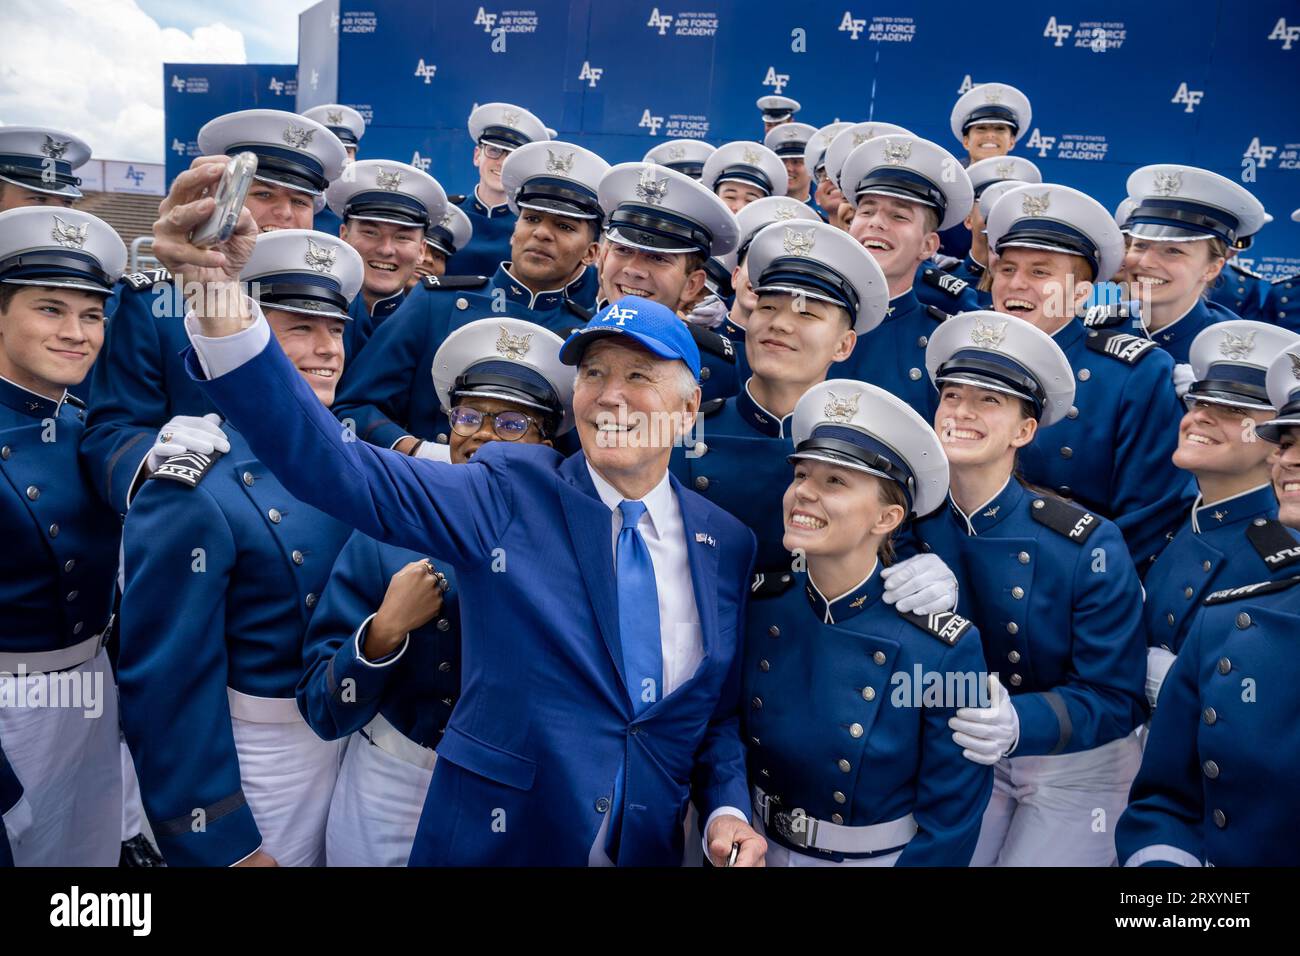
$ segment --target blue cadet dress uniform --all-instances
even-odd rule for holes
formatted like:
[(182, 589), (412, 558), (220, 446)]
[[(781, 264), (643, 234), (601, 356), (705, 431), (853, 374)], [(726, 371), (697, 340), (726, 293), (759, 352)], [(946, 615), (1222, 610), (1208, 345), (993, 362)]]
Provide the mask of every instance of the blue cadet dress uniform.
[[(1021, 157), (1001, 156), (980, 160), (966, 168), (972, 184), (974, 199), (971, 216), (977, 233), (982, 235), (988, 208), (992, 208), (992, 204), (985, 205), (984, 198), (992, 186), (1001, 184), (1042, 183), (1041, 172), (1035, 164)], [(978, 286), (988, 268), (988, 261), (977, 261), (971, 248), (964, 257), (943, 270), (952, 276), (965, 282), (973, 290), (982, 310), (991, 307), (991, 293), (978, 291)], [(1000, 190), (995, 190), (991, 195), (996, 198), (1010, 185), (1003, 185)], [(988, 259), (986, 243), (984, 245), (984, 259)], [(918, 272), (928, 268), (924, 263)], [(924, 275), (918, 275), (918, 279), (924, 279)]]
[[(323, 125), (343, 143), (348, 157), (348, 162), (354, 161), (366, 126), (364, 117), (356, 110), (341, 104), (326, 104), (304, 110), (301, 114)], [(326, 207), (318, 210), (313, 222), (313, 228), (337, 237), (342, 220), (332, 209)]]
[[(104, 347), (92, 374), (92, 401), (82, 453), (88, 463), (96, 491), (120, 513), (125, 513), (132, 488), (142, 479), (145, 462), (157, 431), (176, 415), (200, 416), (216, 410), (183, 371), (180, 353), (188, 346), (183, 325), (184, 304), (163, 268), (125, 275), (110, 300)], [(197, 139), (204, 154), (231, 155), (248, 149), (259, 157), (257, 179), (303, 192), (322, 204), (325, 187), (342, 173), (346, 157), (342, 143), (322, 125), (298, 114), (273, 110), (247, 110), (218, 117), (203, 126)]]
[[(1180, 525), (1193, 495), (1188, 477), (1171, 463), (1182, 413), (1172, 382), (1173, 360), (1147, 338), (1116, 329), (1089, 328), (1073, 317), (1052, 335), (1075, 371), (1075, 401), (1063, 420), (1043, 429), (1019, 457), (1024, 479), (1078, 501), (1084, 508), (1115, 521), (1122, 533), (1139, 569), (1167, 543), (1166, 533)], [(1095, 276), (1115, 275), (1124, 258), (1124, 241), (1110, 213), (1093, 199), (1068, 187), (1047, 183), (1008, 188), (990, 212), (986, 229), (990, 247), (996, 254), (1015, 247), (1052, 250), (1085, 258)]]
[[(1028, 99), (1020, 90), (1003, 83), (992, 82), (977, 85), (959, 97), (950, 115), (950, 127), (957, 142), (962, 142), (968, 129), (975, 125), (1001, 125), (1009, 127), (1013, 136), (1012, 149), (1022, 130), (1031, 128), (1032, 108)], [(940, 253), (960, 260), (969, 254), (971, 243), (971, 233), (964, 222), (941, 232)], [(960, 160), (963, 166), (974, 166), (968, 154)], [(1032, 181), (1042, 182), (1040, 178)]]
[[(455, 572), (446, 563), (354, 533), (339, 556), (303, 647), (306, 670), (297, 694), (311, 727), (326, 740), (351, 735), (332, 801), (325, 842), (328, 866), (403, 866), (407, 863), (435, 760), (435, 751), (460, 693), (461, 618)], [(435, 386), (445, 408), (476, 396), (507, 401), (538, 421), (541, 437), (548, 440), (572, 428), (573, 372), (558, 360), (563, 339), (527, 321), (509, 318), (480, 320), (457, 329), (441, 347), (434, 361)], [(411, 562), (424, 559), (445, 579), (442, 609), (436, 619), (415, 630), (394, 654), (372, 662), (361, 653), (371, 619), (382, 602), (391, 576)]]
[[(465, 248), (472, 237), (472, 224), (468, 216), (457, 206), (448, 206), (440, 220), (432, 221), (426, 229), (425, 241), (435, 250), (448, 259), (461, 249)], [(442, 277), (429, 277), (435, 279)]]
[[(352, 164), (348, 175), (333, 182), (325, 194), (329, 207), (346, 223), (354, 220), (417, 228), (423, 232), (432, 224), (441, 222), (448, 209), (445, 192), (433, 177), (419, 169), (406, 164), (384, 160), (362, 160)], [(368, 304), (365, 283), (361, 292), (348, 307), (351, 318), (345, 338), (346, 359), (353, 361), (381, 323), (395, 312), (407, 295), (405, 286)]]
[(781, 124), (793, 121), (794, 116), (801, 108), (801, 104), (796, 100), (790, 97), (778, 95), (766, 95), (756, 99), (756, 107), (760, 110), (764, 124), (764, 133)]
[[(1161, 164), (1142, 167), (1131, 174), (1127, 182), (1128, 195), (1136, 204), (1126, 221), (1124, 232), (1134, 239), (1168, 242), (1203, 242), (1212, 238), (1219, 238), (1231, 249), (1240, 234), (1251, 235), (1264, 225), (1268, 216), (1261, 203), (1241, 185), (1210, 171), (1183, 165)], [(1198, 297), (1187, 313), (1159, 329), (1148, 329), (1149, 336), (1179, 363), (1187, 363), (1191, 343), (1202, 330), (1214, 323), (1238, 318), (1237, 314), (1209, 299)]]
[[(5, 531), (0, 563), (0, 734), (9, 766), (0, 768), (0, 804), (8, 814), (14, 804), (5, 801), (5, 777), (13, 777), (25, 787), (30, 819), (18, 834), (16, 816), (8, 819), (13, 857), (19, 866), (117, 866), (121, 846), (122, 786), (118, 741), (117, 697), (104, 646), (110, 634), (119, 524), (116, 517), (95, 495), (77, 457), (86, 417), (83, 403), (65, 392), (54, 398), (0, 377), (0, 527)], [(37, 286), (107, 297), (126, 264), (126, 248), (110, 225), (74, 208), (31, 206), (0, 213), (0, 282), (11, 288)]]
[[(965, 219), (973, 203), (973, 191), (966, 172), (947, 151), (933, 143), (916, 137), (891, 134), (868, 139), (849, 154), (840, 172), (839, 185), (846, 199), (856, 205), (865, 195), (880, 195), (901, 199), (937, 212), (940, 230)], [(950, 312), (921, 304), (914, 287), (891, 299), (884, 323), (858, 341), (850, 358), (832, 367), (832, 373), (876, 385), (903, 399), (926, 420), (932, 420), (938, 395), (924, 373), (924, 351), (929, 337)], [(841, 139), (852, 131), (842, 132), (830, 149), (836, 150)]]
[[(494, 442), (480, 449), (468, 466), (418, 461), (345, 438), (277, 348), (266, 342), (267, 325), (258, 319), (246, 333), (214, 342), (198, 335), (189, 367), (196, 377), (209, 369), (205, 386), (294, 488), (373, 536), (397, 545), (431, 550), (457, 569), (465, 644), (462, 696), (443, 737), (411, 858), (412, 865), (576, 865), (613, 859), (622, 865), (679, 865), (683, 852), (683, 820), (692, 798), (704, 820), (716, 813), (749, 812), (743, 749), (738, 731), (739, 641), (754, 537), (739, 523), (665, 475), (647, 504), (646, 547), (678, 549), (678, 557), (648, 577), (644, 563), (615, 575), (613, 563), (622, 507), (619, 495), (579, 453), (566, 459), (550, 447)], [(628, 296), (569, 338), (560, 359), (572, 365), (596, 336), (627, 335), (698, 373), (699, 355), (683, 323), (665, 306)], [(658, 626), (618, 613), (620, 592), (625, 604), (640, 597), (659, 604)], [(663, 695), (646, 702), (639, 674), (661, 667)], [(293, 405), (293, 414), (272, 423), (264, 417), (266, 401)], [(312, 475), (337, 474), (344, 486), (324, 488)], [(655, 636), (663, 652), (661, 665), (650, 662)]]
[(698, 181), (702, 176), (704, 164), (716, 148), (702, 140), (688, 139), (677, 139), (664, 142), (650, 149), (641, 161), (664, 166)]
[[(769, 841), (767, 865), (967, 865), (974, 851), (991, 786), (991, 770), (964, 759), (947, 726), (954, 702), (921, 703), (920, 690), (901, 698), (900, 680), (924, 674), (967, 676), (972, 690), (986, 670), (978, 632), (959, 615), (902, 613), (883, 602), (879, 557), (875, 557), (860, 583), (844, 595), (826, 596), (816, 585), (813, 568), (797, 574), (799, 586), (773, 600), (751, 603), (747, 614), (742, 714), (754, 808)], [(794, 448), (788, 459), (824, 461), (896, 482), (904, 492), (909, 518), (939, 506), (947, 489), (947, 464), (933, 430), (901, 400), (864, 383), (836, 379), (813, 387), (800, 399), (793, 416)]]
[[(689, 448), (674, 449), (671, 464), (675, 477), (739, 519), (754, 532), (758, 540), (754, 594), (765, 596), (785, 590), (793, 584), (791, 554), (785, 549), (781, 499), (790, 478), (786, 458), (793, 450), (790, 414), (782, 419), (762, 407), (751, 394), (748, 380), (740, 393), (706, 409), (698, 432), (704, 438)], [(860, 337), (881, 323), (887, 308), (888, 288), (882, 271), (865, 248), (848, 234), (826, 223), (789, 220), (760, 229), (745, 249), (756, 293), (801, 296), (832, 303), (846, 310), (852, 327)], [(742, 214), (762, 202), (786, 202), (807, 209), (795, 200), (768, 198), (749, 205)]]
[[(1266, 319), (1286, 329), (1300, 333), (1300, 274), (1274, 280), (1269, 291), (1266, 306)], [(1300, 208), (1290, 214), (1293, 221), (1300, 222)]]
[[(428, 377), (437, 351), (452, 332), (470, 322), (489, 316), (521, 318), (560, 334), (586, 323), (596, 299), (598, 283), (594, 268), (584, 267), (562, 288), (534, 293), (510, 272), (510, 262), (501, 262), (492, 277), (427, 277), (409, 293), (401, 307), (377, 330), (373, 343), (343, 377), (334, 411), (342, 422), (351, 422), (359, 438), (388, 449), (408, 435), (423, 440), (415, 454), (445, 460), (449, 435), (447, 418)], [(528, 208), (584, 221), (599, 221), (603, 213), (596, 190), (609, 166), (594, 153), (572, 144), (552, 141), (521, 146), (505, 163), (501, 175), (512, 209)]]
[[(1145, 574), (1145, 618), (1152, 651), (1179, 652), (1204, 597), (1210, 592), (1300, 573), (1300, 537), (1277, 521), (1277, 499), (1269, 483), (1229, 498), (1206, 503), (1199, 493), (1189, 516)], [(1233, 320), (1203, 330), (1193, 343), (1190, 357), (1195, 379), (1183, 401), (1190, 410), (1200, 403), (1273, 412), (1265, 385), (1269, 364), (1286, 348), (1300, 342), (1300, 336), (1261, 322)]]
[[(805, 123), (792, 122), (782, 124), (768, 132), (763, 141), (764, 145), (770, 149), (784, 162), (791, 159), (804, 162), (807, 143), (817, 134), (817, 128)], [(809, 176), (809, 195), (805, 198), (798, 196), (793, 197), (805, 203), (823, 221), (827, 220), (826, 214), (817, 205), (813, 194), (811, 174), (813, 170), (805, 165)], [(787, 195), (789, 195), (789, 185), (787, 180)]]
[[(1211, 291), (1210, 299), (1244, 319), (1259, 321), (1270, 321), (1268, 310), (1268, 299), (1272, 287), (1270, 281), (1239, 262), (1235, 256), (1229, 259)], [(1254, 235), (1239, 235), (1232, 248), (1238, 254), (1249, 249), (1253, 245)], [(1266, 223), (1272, 221), (1272, 215), (1266, 215)]]
[[(1300, 657), (1295, 652), (1295, 639), (1300, 630), (1300, 574), (1216, 591), (1207, 597), (1165, 681), (1139, 773), (1116, 835), (1120, 859), (1126, 865), (1300, 866), (1300, 845), (1295, 836), (1295, 808), (1300, 802), (1300, 764), (1293, 758), (1300, 746), (1295, 716), (1300, 708)], [(1293, 447), (1300, 434), (1300, 349), (1293, 345), (1275, 359), (1266, 377), (1270, 403), (1281, 409), (1278, 418), (1259, 427), (1257, 434), (1269, 442), (1289, 442), (1289, 462), (1275, 465), (1274, 490), (1299, 482)], [(1299, 525), (1295, 490), (1281, 492), (1283, 520), (1294, 530)]]
[(716, 194), (724, 183), (733, 182), (758, 189), (765, 196), (786, 196), (788, 182), (784, 165), (776, 153), (762, 143), (747, 141), (733, 141), (725, 144), (713, 152), (705, 162), (699, 183)]
[[(1112, 823), (1121, 813), (1141, 755), (1133, 732), (1146, 716), (1143, 686), (1147, 642), (1141, 616), (1141, 584), (1118, 529), (1108, 521), (1067, 501), (1026, 488), (1011, 467), (1001, 489), (991, 499), (966, 513), (950, 496), (947, 506), (919, 524), (917, 534), (958, 571), (965, 610), (980, 629), (987, 665), (1004, 674), (1017, 731), (995, 766), (994, 792), (985, 818), (973, 865), (1114, 865)], [(938, 387), (962, 383), (1027, 401), (1044, 429), (1065, 416), (1075, 395), (1071, 365), (1057, 343), (1039, 328), (1001, 313), (986, 311), (956, 317), (938, 328), (927, 349), (927, 369)], [(934, 425), (941, 435), (963, 427), (961, 420), (946, 419), (942, 402)], [(1097, 827), (1098, 807), (1105, 815), (1105, 827)]]
[[(469, 217), (473, 227), (471, 240), (448, 264), (447, 274), (464, 275), (493, 275), (499, 264), (510, 259), (510, 241), (517, 215), (506, 202), (490, 207), (479, 199), (477, 185), (469, 195), (451, 198)], [(507, 103), (488, 103), (477, 107), (470, 115), (468, 125), (469, 135), (478, 148), (489, 147), (509, 152), (530, 143), (548, 141), (550, 137), (543, 122), (528, 110)]]
[[(696, 253), (704, 259), (723, 257), (738, 247), (738, 221), (721, 199), (702, 183), (658, 165), (645, 163), (625, 163), (612, 167), (599, 184), (600, 207), (607, 212), (605, 241), (662, 255)], [(730, 338), (702, 326), (687, 323), (701, 358), (699, 377), (704, 403), (735, 395), (739, 389), (736, 348)], [(678, 303), (663, 303), (674, 309)]]
[[(228, 866), (263, 848), (283, 866), (319, 865), (323, 860), (325, 824), (341, 751), (338, 741), (322, 741), (305, 722), (293, 697), (302, 671), (303, 636), (349, 528), (293, 496), (266, 465), (258, 461), (242, 434), (226, 423), (231, 449), (226, 455), (181, 454), (164, 462), (137, 495), (124, 523), (121, 645), (118, 663), (124, 730), (136, 765), (143, 802), (160, 849), (170, 865)], [(346, 303), (360, 291), (364, 267), (359, 254), (341, 239), (309, 230), (284, 230), (261, 234), (240, 278), (254, 286), (263, 307), (322, 319), (347, 318)], [(263, 415), (273, 406), (258, 396)]]

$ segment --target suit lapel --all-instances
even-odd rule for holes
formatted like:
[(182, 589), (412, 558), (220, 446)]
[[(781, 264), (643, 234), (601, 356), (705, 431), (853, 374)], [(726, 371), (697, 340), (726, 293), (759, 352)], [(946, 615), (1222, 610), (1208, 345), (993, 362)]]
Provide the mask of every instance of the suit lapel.
[(577, 452), (561, 464), (562, 488), (565, 492), (562, 508), (585, 585), (598, 621), (600, 631), (624, 689), (619, 697), (630, 706), (626, 690), (626, 678), (619, 634), (619, 621), (612, 548), (612, 514), (599, 496), (588, 472), (584, 454)]
[(711, 529), (712, 521), (710, 511), (700, 499), (684, 494), (676, 477), (670, 476), (670, 482), (682, 514), (693, 588), (702, 628), (704, 657), (696, 671), (696, 676), (702, 673), (706, 662), (716, 649), (718, 637), (718, 623), (716, 586), (719, 549)]

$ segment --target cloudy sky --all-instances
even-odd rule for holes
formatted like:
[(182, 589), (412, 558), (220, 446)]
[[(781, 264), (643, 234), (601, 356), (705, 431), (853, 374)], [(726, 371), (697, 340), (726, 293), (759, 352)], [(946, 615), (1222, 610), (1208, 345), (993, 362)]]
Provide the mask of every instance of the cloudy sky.
[(0, 125), (46, 125), (77, 134), (88, 142), (97, 158), (160, 162), (164, 161), (162, 62), (265, 63), (297, 62), (297, 15), (317, 0), (0, 0)]

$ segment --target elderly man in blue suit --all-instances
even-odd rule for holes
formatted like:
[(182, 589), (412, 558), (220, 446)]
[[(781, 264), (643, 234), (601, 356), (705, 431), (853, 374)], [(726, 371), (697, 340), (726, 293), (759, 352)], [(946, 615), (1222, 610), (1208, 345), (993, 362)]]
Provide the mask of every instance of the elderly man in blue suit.
[[(706, 851), (715, 864), (762, 865), (767, 843), (749, 825), (750, 803), (737, 718), (740, 664), (739, 642), (755, 546), (754, 535), (730, 515), (678, 484), (666, 470), (672, 446), (693, 423), (700, 403), (698, 351), (686, 327), (664, 306), (630, 297), (606, 309), (566, 342), (561, 358), (578, 367), (573, 407), (583, 451), (567, 459), (549, 447), (501, 442), (486, 446), (465, 466), (416, 459), (356, 441), (320, 404), (270, 336), (264, 316), (235, 283), (257, 230), (246, 212), (232, 240), (215, 249), (196, 249), (185, 237), (213, 208), (201, 194), (207, 174), (201, 167), (179, 176), (155, 226), (155, 254), (175, 272), (206, 287), (186, 322), (195, 347), (185, 356), (189, 372), (291, 493), (378, 539), (444, 556), (457, 570), (463, 606), (463, 691), (447, 726), (411, 857), (415, 865), (675, 865), (683, 859), (685, 818), (692, 799), (704, 821)], [(501, 345), (509, 351), (531, 347), (514, 336)]]

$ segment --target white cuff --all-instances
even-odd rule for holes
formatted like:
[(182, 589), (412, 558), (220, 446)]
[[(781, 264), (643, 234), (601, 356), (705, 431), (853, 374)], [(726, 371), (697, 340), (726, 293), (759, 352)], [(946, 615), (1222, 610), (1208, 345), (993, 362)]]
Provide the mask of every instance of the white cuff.
[(719, 816), (728, 815), (736, 817), (749, 824), (749, 816), (737, 808), (729, 805), (716, 808), (707, 819), (702, 829), (702, 843), (705, 859), (709, 859), (708, 844), (708, 835), (711, 825)]
[(355, 655), (359, 661), (367, 667), (376, 668), (382, 668), (392, 665), (402, 656), (409, 645), (409, 633), (405, 636), (401, 645), (398, 650), (386, 656), (379, 661), (372, 661), (367, 658), (362, 649), (365, 635), (371, 622), (377, 614), (373, 613), (362, 622), (357, 630), (354, 639)]
[(254, 300), (246, 296), (253, 315), (253, 323), (247, 328), (227, 336), (209, 337), (202, 334), (202, 326), (192, 312), (188, 312), (185, 319), (186, 331), (193, 346), (200, 365), (208, 379), (217, 378), (234, 370), (262, 352), (270, 338), (270, 330), (259, 304)]
[(422, 441), (418, 447), (414, 457), (440, 462), (451, 463), (449, 444), (444, 444), (434, 441)]
[(1202, 862), (1192, 854), (1185, 850), (1171, 845), (1150, 845), (1135, 852), (1124, 863), (1124, 867), (1136, 867), (1148, 862), (1162, 862), (1171, 863), (1184, 867), (1194, 867), (1199, 868), (1203, 866)]

